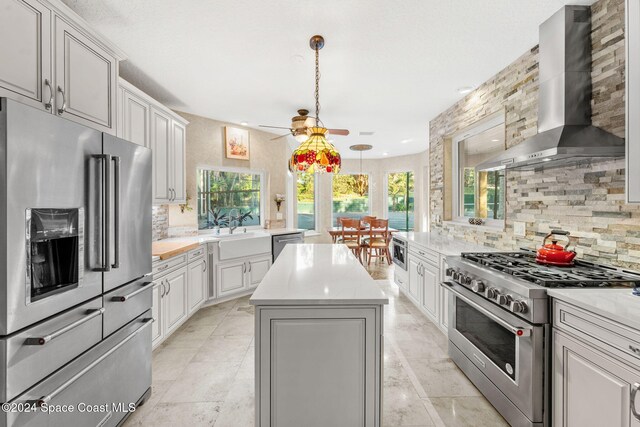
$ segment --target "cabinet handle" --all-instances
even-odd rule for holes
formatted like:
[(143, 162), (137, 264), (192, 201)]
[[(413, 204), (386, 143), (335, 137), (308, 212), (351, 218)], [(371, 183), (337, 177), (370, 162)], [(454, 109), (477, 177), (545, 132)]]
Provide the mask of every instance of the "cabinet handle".
[(243, 263), (243, 274), (246, 273), (246, 263), (247, 262)]
[(164, 280), (160, 283), (161, 289), (160, 298), (163, 298), (165, 295), (166, 290), (164, 284)]
[(636, 420), (640, 420), (640, 414), (637, 412), (635, 402), (636, 394), (638, 390), (639, 387), (640, 389), (640, 383), (635, 382), (631, 388), (630, 395), (630, 408), (633, 415), (636, 419)]
[(252, 266), (251, 262), (248, 262), (248, 264), (249, 270), (247, 271), (251, 272), (252, 270)]
[(50, 110), (52, 108), (53, 104), (54, 96), (54, 92), (49, 80), (45, 78), (44, 83), (49, 89), (49, 92), (50, 96), (48, 101), (44, 105), (46, 110)]
[(166, 264), (162, 266), (157, 268), (158, 271), (162, 271), (168, 268), (169, 266), (169, 264)]
[(201, 271), (206, 272), (207, 268), (207, 264), (205, 260), (202, 261), (203, 266), (203, 270)]
[(63, 90), (59, 85), (57, 89), (60, 94), (61, 92), (63, 102), (61, 107), (58, 110), (58, 114), (63, 114), (66, 110), (67, 107), (66, 102), (66, 98)]

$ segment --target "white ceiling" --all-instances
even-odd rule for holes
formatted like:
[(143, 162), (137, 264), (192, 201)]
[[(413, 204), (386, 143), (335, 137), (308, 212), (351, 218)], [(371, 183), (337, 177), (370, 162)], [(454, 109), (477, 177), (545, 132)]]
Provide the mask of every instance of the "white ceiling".
[[(267, 1), (251, 0), (62, 0), (129, 55), (129, 60), (122, 64), (122, 76), (172, 108), (224, 121), (288, 126), (298, 107), (313, 110), (313, 53), (308, 44), (309, 37), (316, 33), (325, 36), (327, 46), (320, 52), (321, 72), (321, 118), (327, 127), (348, 128), (352, 134), (347, 137), (336, 136), (333, 141), (346, 159), (358, 157), (347, 148), (356, 143), (372, 144), (374, 149), (364, 154), (364, 158), (379, 158), (386, 152), (390, 156), (418, 153), (428, 147), (428, 121), (462, 97), (456, 88), (479, 85), (537, 43), (539, 24), (565, 4), (593, 4), (593, 0), (352, 0), (271, 0)], [(357, 136), (362, 131), (375, 131), (373, 136)]]

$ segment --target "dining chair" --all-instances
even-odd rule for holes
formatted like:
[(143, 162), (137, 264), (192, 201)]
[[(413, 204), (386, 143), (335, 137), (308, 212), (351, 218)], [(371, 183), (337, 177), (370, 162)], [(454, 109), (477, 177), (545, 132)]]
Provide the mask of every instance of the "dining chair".
[(358, 219), (343, 218), (341, 222), (342, 229), (341, 230), (341, 239), (340, 243), (345, 244), (356, 256), (361, 263), (363, 262), (361, 256), (361, 246), (360, 235), (361, 221)]
[(388, 219), (372, 219), (368, 232), (369, 239), (364, 242), (365, 254), (367, 261), (369, 266), (371, 262), (371, 258), (386, 258), (388, 263), (391, 264), (391, 257), (389, 249), (389, 244)]
[(376, 219), (376, 216), (363, 216), (361, 219), (362, 222), (368, 225), (371, 221)]

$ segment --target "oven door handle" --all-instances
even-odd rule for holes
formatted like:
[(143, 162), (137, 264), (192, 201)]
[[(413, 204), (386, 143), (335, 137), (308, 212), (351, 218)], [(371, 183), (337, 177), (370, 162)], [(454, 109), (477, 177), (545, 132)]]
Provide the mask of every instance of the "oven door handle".
[(442, 283), (442, 285), (447, 287), (451, 292), (471, 306), (492, 320), (498, 323), (519, 337), (530, 336), (531, 332), (533, 328), (529, 326), (521, 327), (517, 327), (510, 324), (498, 316), (474, 302), (453, 287), (453, 283), (447, 281)]

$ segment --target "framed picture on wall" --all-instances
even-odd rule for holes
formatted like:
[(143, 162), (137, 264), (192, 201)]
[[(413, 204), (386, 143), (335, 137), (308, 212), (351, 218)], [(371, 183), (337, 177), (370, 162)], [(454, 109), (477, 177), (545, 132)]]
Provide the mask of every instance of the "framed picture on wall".
[(225, 126), (225, 147), (226, 158), (232, 159), (249, 160), (249, 131), (246, 129)]

